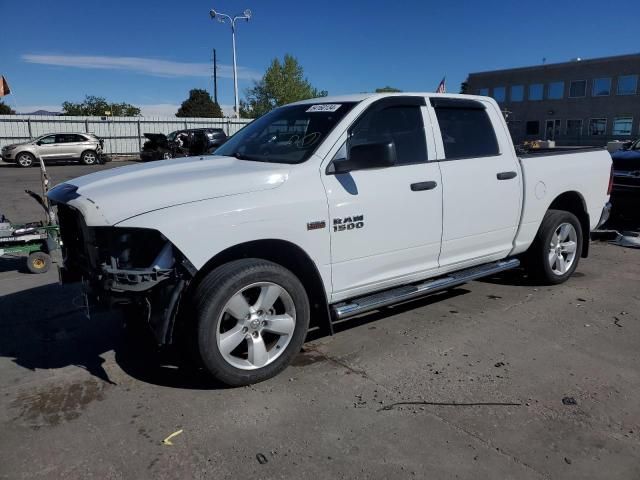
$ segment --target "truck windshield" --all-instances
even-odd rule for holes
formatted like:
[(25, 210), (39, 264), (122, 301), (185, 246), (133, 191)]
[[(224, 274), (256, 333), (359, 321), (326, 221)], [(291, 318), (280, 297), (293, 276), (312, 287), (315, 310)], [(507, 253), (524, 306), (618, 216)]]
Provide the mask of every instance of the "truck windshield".
[(345, 102), (341, 103), (327, 103), (307, 104), (281, 107), (268, 113), (249, 124), (229, 139), (226, 143), (216, 150), (215, 154), (222, 156), (232, 156), (242, 160), (249, 160), (276, 163), (300, 163), (306, 161), (347, 112), (353, 108), (356, 102)]

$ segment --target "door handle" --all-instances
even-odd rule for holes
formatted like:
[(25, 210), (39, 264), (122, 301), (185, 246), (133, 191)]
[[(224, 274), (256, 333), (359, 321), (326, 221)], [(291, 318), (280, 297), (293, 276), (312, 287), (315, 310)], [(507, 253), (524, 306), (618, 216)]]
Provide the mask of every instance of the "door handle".
[(497, 179), (500, 180), (508, 180), (517, 177), (517, 173), (513, 171), (509, 171), (507, 172), (501, 172), (497, 174)]
[(411, 184), (410, 187), (412, 191), (418, 191), (431, 190), (437, 187), (437, 182), (433, 181), (427, 181), (423, 182), (420, 182)]

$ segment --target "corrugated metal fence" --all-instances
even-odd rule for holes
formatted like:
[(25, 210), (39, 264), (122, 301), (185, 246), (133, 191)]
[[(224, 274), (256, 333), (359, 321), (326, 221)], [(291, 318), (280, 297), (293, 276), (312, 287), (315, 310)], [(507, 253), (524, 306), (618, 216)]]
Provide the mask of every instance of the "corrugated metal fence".
[(113, 154), (134, 154), (139, 152), (145, 140), (144, 133), (162, 133), (167, 134), (173, 131), (188, 128), (222, 128), (229, 137), (252, 120), (247, 119), (154, 117), (92, 117), (70, 116), (6, 115), (0, 115), (0, 147), (13, 143), (19, 143), (45, 134), (54, 133), (86, 132), (93, 133), (104, 140), (104, 148), (106, 153)]

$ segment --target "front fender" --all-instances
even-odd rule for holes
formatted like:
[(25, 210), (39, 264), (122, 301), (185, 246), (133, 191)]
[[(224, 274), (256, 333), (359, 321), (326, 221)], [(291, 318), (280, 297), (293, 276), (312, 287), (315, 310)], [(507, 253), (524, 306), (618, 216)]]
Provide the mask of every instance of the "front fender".
[[(308, 230), (307, 223), (322, 221), (329, 226), (328, 209), (322, 186), (318, 181), (317, 189), (311, 181), (304, 189), (289, 188), (269, 190), (242, 195), (219, 198), (171, 207), (143, 214), (121, 222), (116, 226), (156, 229), (173, 243), (198, 271), (219, 253), (240, 244), (267, 239), (287, 241), (301, 248), (314, 262), (319, 272), (327, 292), (331, 292), (330, 247), (329, 228)], [(296, 198), (294, 204), (289, 198)]]

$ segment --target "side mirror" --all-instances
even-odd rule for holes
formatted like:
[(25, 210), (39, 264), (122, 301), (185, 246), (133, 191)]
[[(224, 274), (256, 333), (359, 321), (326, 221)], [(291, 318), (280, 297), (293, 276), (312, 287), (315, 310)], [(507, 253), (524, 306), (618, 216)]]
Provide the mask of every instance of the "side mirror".
[(41, 141), (37, 141), (36, 144), (36, 145), (41, 146), (42, 144), (42, 142)]
[(390, 141), (391, 142), (366, 144), (357, 145), (350, 148), (348, 158), (342, 159), (334, 160), (330, 166), (328, 172), (338, 174), (359, 170), (385, 168), (390, 167), (395, 165), (397, 159), (396, 150), (394, 142)]

